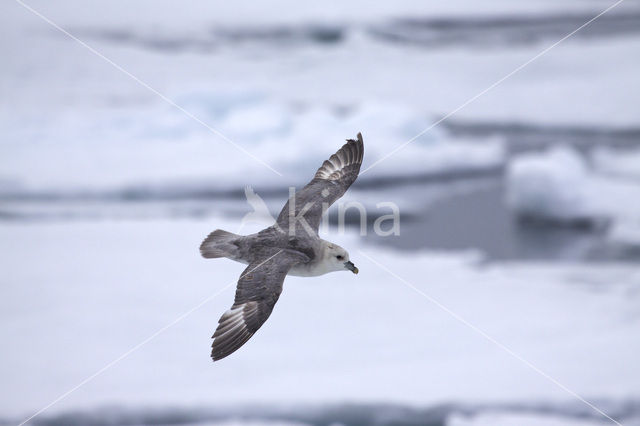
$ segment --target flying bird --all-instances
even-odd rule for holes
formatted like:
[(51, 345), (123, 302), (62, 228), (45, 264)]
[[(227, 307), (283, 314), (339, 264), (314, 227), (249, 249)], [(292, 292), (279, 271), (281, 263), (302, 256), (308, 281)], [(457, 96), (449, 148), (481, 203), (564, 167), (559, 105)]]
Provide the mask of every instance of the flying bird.
[(273, 225), (257, 233), (244, 236), (218, 229), (209, 234), (200, 247), (200, 254), (206, 258), (228, 258), (248, 265), (238, 279), (234, 304), (221, 317), (213, 337), (211, 357), (215, 361), (226, 357), (237, 350), (248, 341), (269, 317), (281, 293), (286, 275), (309, 277), (336, 271), (350, 271), (357, 275), (358, 269), (350, 260), (348, 251), (336, 244), (322, 239), (317, 235), (322, 215), (327, 208), (343, 195), (356, 179), (360, 170), (364, 152), (362, 135), (358, 133), (356, 140), (350, 139), (319, 168), (310, 182), (290, 197)]

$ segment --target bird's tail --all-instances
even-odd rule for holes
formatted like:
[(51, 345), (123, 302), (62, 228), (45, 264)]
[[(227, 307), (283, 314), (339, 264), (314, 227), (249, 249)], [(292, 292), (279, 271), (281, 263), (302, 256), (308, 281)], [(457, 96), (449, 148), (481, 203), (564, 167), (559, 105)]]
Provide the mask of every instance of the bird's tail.
[(230, 232), (218, 229), (207, 236), (200, 246), (200, 253), (205, 258), (216, 258), (225, 257), (234, 258), (237, 252), (238, 248), (233, 242), (242, 236)]

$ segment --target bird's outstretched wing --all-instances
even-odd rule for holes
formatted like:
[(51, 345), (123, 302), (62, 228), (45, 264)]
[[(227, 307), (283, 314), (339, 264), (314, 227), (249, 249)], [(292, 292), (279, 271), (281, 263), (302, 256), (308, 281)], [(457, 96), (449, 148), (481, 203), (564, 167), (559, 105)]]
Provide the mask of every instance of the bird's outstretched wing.
[(358, 133), (356, 140), (350, 139), (318, 169), (313, 179), (303, 188), (295, 193), (294, 197), (290, 198), (278, 216), (276, 223), (285, 233), (295, 229), (296, 234), (302, 230), (308, 233), (317, 233), (322, 215), (325, 210), (345, 193), (358, 176), (363, 158), (364, 150), (362, 135)]
[(310, 260), (306, 255), (292, 250), (284, 250), (276, 251), (260, 260), (252, 262), (243, 272), (238, 280), (234, 305), (220, 317), (213, 339), (211, 357), (216, 361), (228, 356), (242, 346), (262, 325), (269, 317), (280, 295), (285, 276), (293, 265)]

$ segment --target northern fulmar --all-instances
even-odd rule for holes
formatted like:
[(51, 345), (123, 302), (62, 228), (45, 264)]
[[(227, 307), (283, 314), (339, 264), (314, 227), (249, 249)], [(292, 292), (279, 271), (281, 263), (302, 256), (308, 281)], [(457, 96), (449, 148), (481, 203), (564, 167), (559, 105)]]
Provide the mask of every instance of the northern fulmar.
[(336, 271), (350, 271), (357, 275), (358, 270), (350, 260), (348, 252), (337, 244), (321, 239), (318, 234), (319, 225), (324, 211), (345, 193), (357, 178), (363, 158), (364, 151), (362, 135), (358, 133), (356, 140), (350, 139), (318, 169), (312, 180), (303, 188), (291, 196), (280, 213), (275, 224), (257, 233), (244, 236), (218, 229), (209, 234), (200, 247), (200, 254), (207, 259), (225, 257), (248, 265), (238, 279), (234, 305), (221, 316), (213, 338), (211, 357), (215, 361), (222, 359), (239, 349), (262, 325), (269, 317), (283, 289), (283, 282), (286, 275), (309, 277)]

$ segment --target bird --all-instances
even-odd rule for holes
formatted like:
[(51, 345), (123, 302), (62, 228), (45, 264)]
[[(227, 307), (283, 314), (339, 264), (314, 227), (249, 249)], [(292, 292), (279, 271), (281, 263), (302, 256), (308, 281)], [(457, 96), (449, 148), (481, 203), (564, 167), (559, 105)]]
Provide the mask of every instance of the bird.
[(218, 361), (235, 352), (249, 340), (270, 316), (283, 288), (283, 282), (287, 275), (307, 277), (319, 276), (330, 272), (347, 271), (357, 274), (359, 270), (350, 259), (349, 253), (337, 244), (319, 238), (318, 231), (323, 212), (342, 196), (358, 177), (364, 154), (363, 136), (358, 132), (356, 139), (347, 139), (346, 143), (321, 165), (310, 182), (300, 190), (291, 195), (278, 216), (274, 224), (256, 233), (244, 236), (218, 229), (210, 233), (200, 245), (200, 254), (205, 258), (226, 258), (248, 265), (237, 281), (234, 303), (220, 318), (213, 336), (211, 355), (212, 361)]

